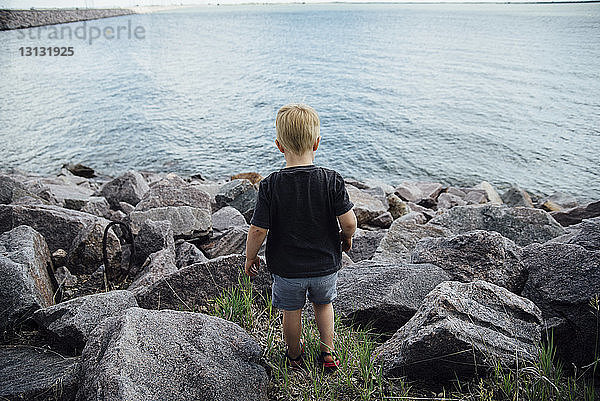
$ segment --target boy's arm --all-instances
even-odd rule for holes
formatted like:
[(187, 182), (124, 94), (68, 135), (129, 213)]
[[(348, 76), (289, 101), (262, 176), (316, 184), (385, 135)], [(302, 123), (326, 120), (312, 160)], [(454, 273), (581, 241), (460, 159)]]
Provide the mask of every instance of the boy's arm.
[(352, 245), (352, 237), (356, 231), (357, 225), (357, 220), (353, 209), (350, 209), (349, 211), (337, 217), (341, 228), (340, 237), (342, 244), (342, 250), (345, 252), (351, 249)]
[(246, 247), (246, 252), (245, 271), (248, 276), (255, 276), (258, 272), (260, 261), (257, 255), (260, 248), (267, 234), (268, 230), (254, 225), (250, 225), (247, 238)]

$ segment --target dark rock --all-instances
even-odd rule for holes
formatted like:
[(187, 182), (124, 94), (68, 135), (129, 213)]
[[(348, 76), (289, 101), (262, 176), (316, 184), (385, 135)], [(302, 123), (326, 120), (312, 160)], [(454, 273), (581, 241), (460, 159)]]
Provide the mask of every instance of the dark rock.
[(175, 256), (175, 245), (170, 221), (160, 221), (146, 220), (142, 225), (139, 232), (134, 240), (134, 245), (135, 251), (133, 264), (134, 268), (132, 273), (136, 274), (144, 263), (150, 254), (157, 252), (163, 249), (169, 249)]
[(382, 214), (373, 219), (370, 223), (371, 224), (377, 227), (385, 228), (389, 228), (393, 222), (394, 220), (390, 212), (386, 212)]
[(106, 218), (110, 217), (111, 209), (110, 211), (110, 206), (104, 197), (91, 196), (86, 199), (82, 200), (76, 199), (65, 199), (64, 204), (65, 208), (76, 210), (91, 214), (97, 216)]
[(508, 206), (517, 207), (517, 206), (534, 208), (534, 206), (531, 198), (529, 194), (524, 190), (518, 187), (514, 186), (503, 193), (501, 197), (504, 203)]
[(440, 284), (426, 296), (416, 313), (392, 338), (374, 351), (375, 362), (382, 365), (384, 375), (388, 377), (407, 376), (412, 379), (441, 382), (447, 380), (468, 378), (476, 374), (483, 375), (493, 368), (497, 362), (506, 367), (513, 368), (527, 361), (531, 362), (537, 358), (536, 344), (541, 339), (541, 312), (531, 301), (516, 295), (503, 288), (484, 281), (465, 283), (447, 281)]
[(154, 208), (163, 207), (170, 207), (187, 206), (211, 211), (210, 195), (195, 185), (187, 183), (175, 174), (168, 174), (166, 177), (151, 186), (150, 190), (146, 193), (142, 199), (135, 207), (135, 211), (147, 211)]
[(427, 294), (443, 281), (450, 279), (449, 275), (437, 266), (426, 264), (421, 265), (380, 263), (372, 261), (362, 261), (339, 271), (337, 288), (338, 296), (334, 302), (336, 314), (347, 320), (360, 324), (365, 324), (381, 333), (393, 333), (406, 323), (414, 314)]
[(222, 208), (226, 206), (231, 206), (238, 210), (243, 215), (247, 222), (249, 222), (253, 214), (258, 192), (256, 188), (249, 180), (243, 179), (236, 179), (222, 185), (219, 191), (215, 196), (215, 200), (218, 207)]
[(0, 351), (0, 399), (7, 400), (65, 401), (70, 401), (74, 399), (77, 391), (79, 366), (77, 357), (65, 357), (51, 350), (26, 346), (1, 346)]
[[(103, 262), (103, 255), (102, 251), (103, 237), (106, 226), (105, 221), (93, 223), (82, 229), (72, 243), (68, 251), (67, 261), (66, 265), (73, 274), (92, 274)], [(110, 266), (118, 266), (121, 260), (121, 245), (117, 236), (110, 229), (107, 236), (107, 255)]]
[(427, 220), (428, 221), (434, 217), (436, 216), (436, 212), (423, 206), (417, 204), (413, 202), (407, 202), (410, 211), (417, 212), (423, 214)]
[(132, 205), (126, 202), (119, 202), (119, 210), (128, 215), (129, 214), (135, 210), (135, 207)]
[(448, 273), (452, 280), (466, 282), (478, 280), (484, 280), (503, 287), (517, 294), (522, 291), (527, 275), (525, 268), (520, 258), (520, 248), (512, 241), (495, 232), (477, 230), (448, 238), (425, 238), (420, 240), (411, 254), (411, 263), (430, 263), (440, 267)]
[(522, 294), (532, 300), (541, 309), (546, 320), (552, 320), (556, 323), (549, 325), (555, 327), (554, 339), (558, 354), (565, 362), (573, 362), (579, 366), (593, 361), (596, 341), (598, 311), (594, 310), (590, 302), (598, 296), (600, 285), (600, 251), (591, 251), (574, 244), (548, 243), (540, 245), (535, 244), (522, 249), (522, 261), (530, 273)]
[(180, 243), (176, 244), (176, 265), (178, 269), (184, 268), (185, 267), (196, 263), (200, 263), (208, 261), (208, 258), (203, 254), (201, 250), (194, 245), (186, 241), (180, 240)]
[(232, 227), (210, 239), (209, 241), (200, 245), (203, 252), (207, 255), (209, 259), (234, 254), (243, 254), (245, 251), (246, 242), (248, 231), (248, 226), (244, 227)]
[(354, 212), (356, 215), (358, 226), (373, 225), (373, 220), (384, 213), (386, 213), (388, 208), (382, 200), (363, 190), (361, 190), (351, 185), (347, 185), (346, 188), (350, 199), (354, 204)]
[(29, 197), (37, 198), (37, 196), (28, 191), (21, 183), (6, 175), (0, 174), (0, 204), (10, 204), (15, 202), (22, 198)]
[(588, 219), (600, 216), (600, 201), (596, 201), (583, 206), (580, 206), (565, 210), (555, 212), (551, 212), (551, 216), (563, 226), (568, 226), (580, 223), (583, 219)]
[(58, 249), (52, 253), (52, 258), (55, 269), (58, 267), (62, 266), (66, 266), (67, 261), (67, 257), (68, 255), (66, 251), (62, 249)]
[(62, 287), (65, 286), (72, 286), (76, 285), (78, 280), (76, 276), (72, 275), (68, 269), (65, 266), (61, 266), (56, 269), (54, 274), (57, 281), (58, 285)]
[(579, 245), (589, 250), (593, 250), (600, 251), (600, 217), (584, 220), (580, 223), (575, 225), (569, 226), (569, 233), (553, 239), (548, 242), (555, 242)]
[(393, 219), (399, 218), (405, 215), (410, 211), (408, 206), (401, 198), (394, 194), (387, 195), (388, 206), (389, 205), (388, 211), (392, 214)]
[(92, 178), (96, 176), (95, 173), (94, 169), (91, 168), (78, 163), (79, 164), (66, 164), (62, 167), (64, 167), (70, 172), (74, 175), (81, 177), (88, 178)]
[(465, 200), (456, 195), (448, 193), (441, 193), (437, 199), (437, 209), (449, 209), (455, 206), (463, 206), (467, 204)]
[(236, 209), (232, 207), (227, 206), (220, 209), (212, 214), (212, 227), (215, 232), (221, 232), (233, 227), (247, 226), (248, 224), (245, 219), (243, 215)]
[(401, 221), (399, 219), (394, 221), (381, 242), (373, 257), (374, 260), (394, 262), (401, 262), (410, 260), (410, 254), (420, 239), (428, 237), (443, 237), (452, 235), (451, 231), (445, 228), (431, 225), (424, 225)]
[(237, 325), (219, 318), (198, 313), (169, 310), (156, 311), (130, 307), (124, 315), (108, 319), (94, 330), (82, 354), (82, 380), (76, 400), (192, 400), (266, 400), (268, 379), (265, 369), (259, 364), (262, 352), (260, 345)]
[(136, 293), (136, 294), (143, 289), (157, 282), (172, 273), (178, 271), (175, 260), (175, 255), (173, 249), (169, 248), (166, 248), (149, 255), (136, 278), (127, 289)]
[(87, 341), (92, 330), (106, 318), (120, 315), (128, 308), (138, 306), (134, 296), (130, 291), (115, 290), (109, 292), (83, 296), (42, 309), (35, 311), (33, 318), (37, 324), (54, 337), (63, 345), (81, 350)]
[(105, 197), (111, 206), (115, 210), (119, 208), (119, 202), (123, 201), (135, 206), (141, 201), (144, 195), (149, 189), (149, 187), (146, 181), (140, 173), (134, 171), (130, 171), (106, 183), (100, 191), (100, 195)]
[(371, 259), (386, 233), (386, 230), (370, 231), (359, 229), (357, 229), (354, 235), (352, 249), (347, 252), (352, 261), (357, 262), (364, 260)]
[(81, 231), (92, 224), (101, 223), (104, 227), (110, 221), (89, 214), (50, 205), (0, 205), (0, 232), (6, 232), (20, 225), (28, 225), (43, 235), (51, 252), (61, 249), (68, 250), (75, 239), (79, 235)]
[(542, 210), (520, 207), (513, 208), (486, 204), (485, 205), (457, 206), (431, 220), (427, 225), (446, 227), (455, 233), (460, 234), (475, 230), (495, 231), (512, 240), (518, 245), (525, 246), (535, 242), (543, 243), (566, 232), (549, 214)]
[(43, 237), (29, 226), (20, 226), (0, 236), (0, 296), (0, 333), (10, 329), (28, 319), (35, 310), (54, 304), (54, 290), (50, 276), (53, 270), (49, 249)]
[[(243, 273), (245, 257), (240, 255), (231, 255), (210, 260), (204, 263), (198, 263), (184, 268), (163, 278), (149, 287), (144, 287), (136, 296), (139, 305), (144, 308), (155, 309), (196, 310), (203, 307), (208, 307), (211, 299), (218, 297), (223, 290), (237, 286), (239, 279)], [(271, 280), (265, 264), (261, 263), (260, 273), (252, 279), (254, 289), (258, 292), (265, 292), (270, 290)]]
[(425, 199), (430, 199), (435, 200), (444, 187), (439, 183), (427, 182), (405, 182), (396, 188), (396, 195), (406, 201), (418, 203)]
[(131, 229), (134, 234), (137, 234), (146, 220), (160, 221), (165, 220), (170, 221), (173, 235), (177, 238), (191, 239), (205, 237), (211, 234), (211, 214), (209, 210), (188, 206), (169, 206), (167, 207), (160, 207), (151, 209), (147, 211), (135, 211), (129, 214), (129, 219), (131, 223)]

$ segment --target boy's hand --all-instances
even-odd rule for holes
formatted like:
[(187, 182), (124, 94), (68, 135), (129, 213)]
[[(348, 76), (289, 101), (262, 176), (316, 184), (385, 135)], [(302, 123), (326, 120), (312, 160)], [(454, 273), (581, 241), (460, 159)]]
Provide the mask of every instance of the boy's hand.
[(257, 255), (257, 257), (253, 259), (249, 259), (247, 258), (245, 262), (245, 272), (248, 276), (253, 277), (257, 275), (260, 264), (260, 259)]
[(342, 231), (340, 231), (340, 238), (342, 245), (342, 251), (345, 252), (349, 251), (352, 247), (352, 236), (351, 236), (348, 238), (346, 237)]

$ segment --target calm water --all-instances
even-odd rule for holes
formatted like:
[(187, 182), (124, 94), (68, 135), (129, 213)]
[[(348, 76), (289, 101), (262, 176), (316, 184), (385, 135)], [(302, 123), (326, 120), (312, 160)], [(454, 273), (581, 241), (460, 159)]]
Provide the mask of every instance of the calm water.
[[(47, 31), (20, 31), (39, 39), (22, 38), (19, 32), (0, 32), (0, 169), (15, 167), (46, 173), (55, 172), (64, 161), (83, 162), (105, 173), (114, 174), (129, 168), (194, 173), (217, 179), (242, 171), (258, 171), (264, 175), (282, 166), (282, 157), (273, 144), (275, 113), (281, 105), (295, 100), (309, 103), (320, 112), (323, 143), (317, 154), (317, 164), (338, 169), (344, 176), (396, 183), (409, 179), (439, 180), (450, 184), (473, 184), (485, 179), (502, 188), (512, 182), (542, 194), (562, 189), (583, 198), (600, 198), (600, 4), (544, 5), (403, 5), (399, 4), (213, 6), (87, 22), (87, 27), (143, 26), (145, 39), (99, 39), (92, 43), (77, 39), (50, 39)], [(19, 46), (74, 46), (74, 57), (20, 57)], [(83, 23), (68, 24), (74, 29)]]

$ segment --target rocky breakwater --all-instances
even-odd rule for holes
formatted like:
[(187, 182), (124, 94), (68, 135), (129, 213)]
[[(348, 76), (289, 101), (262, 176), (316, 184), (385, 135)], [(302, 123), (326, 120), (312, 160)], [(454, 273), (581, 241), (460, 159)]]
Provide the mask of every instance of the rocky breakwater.
[[(172, 174), (129, 171), (117, 177), (97, 177), (90, 168), (67, 166), (54, 178), (17, 171), (0, 173), (0, 272), (2, 312), (0, 367), (0, 397), (51, 399), (221, 399), (266, 400), (269, 375), (260, 361), (260, 343), (235, 324), (208, 315), (212, 300), (224, 290), (238, 285), (244, 261), (244, 245), (257, 194), (258, 174), (243, 174), (218, 182)], [(397, 187), (347, 180), (347, 186), (359, 223), (352, 251), (344, 256), (345, 269), (340, 270), (336, 311), (347, 323), (370, 326), (388, 339), (372, 356), (387, 377), (408, 375), (426, 381), (480, 375), (499, 363), (508, 367), (536, 358), (536, 344), (552, 329), (563, 361), (581, 366), (594, 360), (596, 316), (590, 302), (597, 297), (600, 286), (600, 221), (595, 204), (576, 204), (563, 194), (540, 199), (514, 187), (500, 196), (487, 182), (473, 188), (447, 187), (438, 183), (405, 182)], [(252, 282), (256, 293), (269, 291), (270, 277), (264, 269)], [(33, 336), (36, 344), (53, 352), (31, 351), (22, 340)], [(105, 232), (107, 242), (105, 267), (102, 242)], [(563, 226), (552, 216), (559, 212)], [(123, 223), (106, 229), (111, 222)]]
[(116, 9), (59, 9), (29, 10), (7, 10), (9, 9), (0, 10), (0, 31), (59, 24), (97, 19), (134, 14), (133, 10), (125, 8), (120, 8)]

